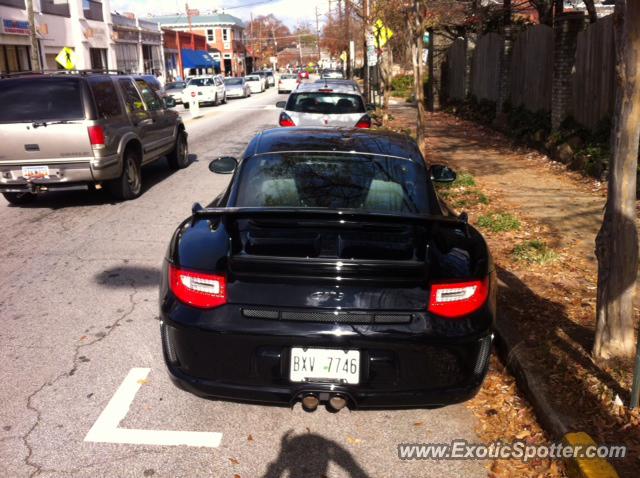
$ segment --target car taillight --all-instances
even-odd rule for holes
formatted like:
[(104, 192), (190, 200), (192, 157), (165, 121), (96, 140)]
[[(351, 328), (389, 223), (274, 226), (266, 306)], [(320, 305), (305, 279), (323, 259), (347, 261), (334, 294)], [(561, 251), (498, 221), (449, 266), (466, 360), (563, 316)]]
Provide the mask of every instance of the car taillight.
[(476, 311), (482, 307), (486, 301), (488, 296), (489, 283), (488, 277), (481, 281), (460, 282), (432, 284), (428, 311), (446, 318), (459, 318)]
[(355, 126), (357, 128), (371, 128), (371, 119), (369, 115), (364, 115), (363, 117), (359, 119)]
[(224, 276), (214, 275), (197, 272), (187, 271), (171, 266), (169, 268), (169, 281), (171, 290), (180, 301), (198, 308), (214, 308), (223, 305), (227, 302), (226, 287), (226, 280)]
[(280, 115), (279, 120), (279, 125), (282, 127), (294, 127), (295, 125), (294, 121), (285, 113), (283, 111)]
[(101, 149), (105, 148), (105, 134), (103, 126), (88, 126), (88, 133), (91, 145), (93, 149)]

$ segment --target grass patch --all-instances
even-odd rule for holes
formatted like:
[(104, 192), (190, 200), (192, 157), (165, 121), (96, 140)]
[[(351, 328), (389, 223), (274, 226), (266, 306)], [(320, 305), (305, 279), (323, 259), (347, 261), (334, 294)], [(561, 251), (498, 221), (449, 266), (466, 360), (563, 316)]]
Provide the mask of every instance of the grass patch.
[(557, 253), (549, 248), (545, 242), (538, 240), (530, 240), (523, 243), (516, 245), (513, 251), (513, 255), (516, 260), (530, 263), (543, 264), (553, 261), (558, 257)]
[(478, 226), (485, 228), (495, 233), (511, 231), (520, 229), (520, 223), (516, 217), (509, 213), (491, 213), (493, 214), (484, 215), (479, 217), (477, 222)]
[(476, 183), (474, 177), (470, 174), (466, 172), (462, 172), (457, 175), (456, 181), (449, 183), (435, 183), (438, 190), (439, 196), (455, 209), (468, 208), (480, 204), (489, 204), (489, 198), (475, 187)]

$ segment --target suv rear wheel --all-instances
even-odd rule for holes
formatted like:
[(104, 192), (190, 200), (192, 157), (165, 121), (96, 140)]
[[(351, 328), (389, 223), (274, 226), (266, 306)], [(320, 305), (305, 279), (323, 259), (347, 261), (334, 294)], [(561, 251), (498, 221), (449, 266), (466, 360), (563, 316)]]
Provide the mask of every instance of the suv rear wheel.
[(126, 149), (123, 159), (123, 171), (120, 177), (114, 180), (109, 183), (110, 191), (117, 199), (126, 200), (134, 199), (140, 196), (142, 192), (142, 185), (140, 160), (137, 153), (132, 149)]
[(2, 193), (6, 200), (10, 203), (16, 205), (22, 205), (27, 204), (35, 200), (36, 196), (35, 194), (28, 192), (5, 192), (7, 193)]
[(175, 146), (173, 150), (167, 156), (168, 161), (170, 169), (175, 170), (182, 169), (188, 166), (189, 162), (188, 157), (188, 146), (186, 136), (184, 131), (179, 131)]

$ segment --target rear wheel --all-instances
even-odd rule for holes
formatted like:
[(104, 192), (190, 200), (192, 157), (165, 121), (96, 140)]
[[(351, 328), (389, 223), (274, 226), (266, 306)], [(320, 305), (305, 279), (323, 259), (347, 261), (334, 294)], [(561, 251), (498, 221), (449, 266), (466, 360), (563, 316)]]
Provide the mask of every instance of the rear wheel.
[(28, 192), (5, 192), (7, 193), (2, 193), (5, 199), (10, 203), (16, 205), (22, 205), (27, 204), (35, 200), (36, 196), (35, 194)]
[(215, 94), (213, 105), (215, 106), (219, 106), (220, 102), (217, 94), (216, 92), (216, 96)]
[(111, 194), (118, 199), (123, 200), (127, 200), (134, 199), (140, 196), (142, 192), (141, 163), (137, 153), (132, 149), (126, 149), (123, 159), (123, 171), (120, 177), (110, 182), (109, 186)]
[(172, 152), (167, 155), (167, 157), (170, 169), (175, 170), (182, 169), (188, 166), (189, 162), (188, 159), (188, 146), (186, 136), (184, 132), (180, 131), (176, 140), (175, 146)]
[(223, 97), (222, 104), (227, 104), (227, 99), (226, 92), (225, 92)]
[(185, 109), (189, 109), (189, 103), (183, 103), (183, 105)]

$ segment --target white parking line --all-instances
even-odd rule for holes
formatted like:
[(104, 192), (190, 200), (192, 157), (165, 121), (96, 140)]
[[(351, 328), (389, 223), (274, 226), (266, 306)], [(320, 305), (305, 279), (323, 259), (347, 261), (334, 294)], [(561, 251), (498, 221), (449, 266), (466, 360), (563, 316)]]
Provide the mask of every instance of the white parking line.
[(120, 422), (125, 418), (138, 391), (150, 372), (150, 368), (132, 368), (126, 377), (85, 437), (84, 441), (91, 442), (118, 443), (144, 445), (152, 445), (175, 446), (182, 445), (200, 447), (219, 447), (222, 437), (222, 433), (212, 432), (131, 429), (119, 428)]

